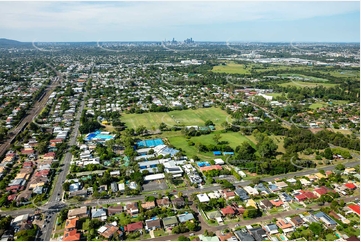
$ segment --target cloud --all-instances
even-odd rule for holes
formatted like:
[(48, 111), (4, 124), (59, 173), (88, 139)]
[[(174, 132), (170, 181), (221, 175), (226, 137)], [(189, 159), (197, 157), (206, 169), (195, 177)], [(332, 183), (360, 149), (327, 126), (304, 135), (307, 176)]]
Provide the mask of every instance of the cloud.
[(5, 35), (7, 30), (10, 32), (34, 30), (34, 34), (43, 31), (69, 33), (81, 32), (85, 34), (90, 34), (129, 31), (140, 31), (156, 29), (162, 29), (167, 30), (180, 27), (207, 26), (218, 24), (246, 23), (252, 21), (264, 22), (275, 21), (289, 21), (359, 12), (360, 2), (354, 2), (0, 2), (0, 29)]

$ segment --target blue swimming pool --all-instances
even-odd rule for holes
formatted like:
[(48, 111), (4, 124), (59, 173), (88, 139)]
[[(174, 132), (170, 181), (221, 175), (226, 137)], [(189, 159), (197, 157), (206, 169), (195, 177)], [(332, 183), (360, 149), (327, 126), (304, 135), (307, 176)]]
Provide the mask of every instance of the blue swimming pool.
[(202, 162), (197, 162), (197, 164), (199, 167), (210, 166), (211, 166), (209, 162), (204, 161)]
[(281, 240), (285, 241), (286, 239), (284, 235), (280, 234), (279, 236)]
[(113, 136), (106, 132), (101, 132), (98, 130), (96, 131), (88, 134), (85, 139), (87, 141), (89, 141), (94, 139), (107, 140), (113, 139)]

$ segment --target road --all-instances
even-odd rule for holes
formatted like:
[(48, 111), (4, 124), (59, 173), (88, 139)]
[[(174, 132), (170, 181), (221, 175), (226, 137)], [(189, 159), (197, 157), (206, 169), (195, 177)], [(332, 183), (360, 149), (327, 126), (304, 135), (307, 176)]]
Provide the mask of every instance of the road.
[[(226, 225), (212, 226), (208, 225), (200, 214), (198, 214), (198, 220), (200, 221), (201, 225), (201, 230), (193, 233), (196, 235), (201, 235), (206, 230), (214, 232), (222, 230), (227, 228), (230, 229), (236, 226), (244, 226), (257, 223), (262, 223), (266, 222), (266, 223), (275, 218), (280, 218), (297, 214), (308, 211), (308, 210), (313, 209), (319, 209), (323, 207), (324, 206), (314, 205), (309, 208), (303, 208), (296, 210), (291, 210), (285, 211), (275, 214), (273, 214), (256, 218), (251, 220), (245, 220), (238, 222), (234, 222)], [(192, 232), (186, 232), (188, 233), (179, 234), (175, 234), (149, 239), (146, 240), (155, 241), (160, 241), (158, 240), (167, 241), (165, 240), (177, 241), (178, 237), (181, 235), (189, 236)], [(346, 202), (350, 202), (354, 200), (356, 198), (352, 197), (347, 197), (349, 198), (340, 198), (336, 200), (343, 200)]]
[[(54, 188), (48, 202), (50, 204), (55, 204), (49, 208), (56, 209), (60, 209), (63, 207), (60, 201), (62, 194), (62, 185), (65, 180), (67, 175), (70, 168), (70, 164), (72, 156), (72, 154), (68, 151), (65, 155), (63, 160), (61, 164), (63, 164), (61, 172), (58, 175), (56, 183), (54, 184)], [(85, 100), (87, 93), (85, 92), (75, 119), (75, 123), (72, 130), (68, 144), (71, 146), (76, 144), (77, 138), (78, 129), (80, 124), (80, 118), (85, 105)], [(54, 210), (46, 211), (45, 209), (44, 214), (46, 216), (51, 216), (47, 225), (46, 224), (47, 228), (42, 229), (42, 233), (40, 237), (41, 240), (48, 241), (50, 240), (52, 233), (52, 228), (54, 227), (56, 218), (56, 214)]]
[[(99, 199), (82, 202), (77, 203), (76, 205), (81, 206), (93, 206), (109, 204), (121, 203), (142, 200), (147, 196), (149, 196), (149, 194), (146, 195), (139, 195), (132, 197), (123, 197), (111, 199)], [(302, 176), (312, 174), (319, 171), (313, 168), (304, 170), (292, 173), (283, 174), (277, 175), (270, 177), (260, 179), (267, 182), (274, 181), (275, 178), (283, 179), (284, 178), (291, 178), (297, 176)], [(69, 157), (65, 156), (64, 162), (65, 162), (64, 169), (59, 175), (57, 186), (58, 189), (55, 188), (53, 193), (51, 199), (57, 196), (58, 191), (61, 191), (62, 187), (62, 182), (65, 178), (66, 174), (65, 169), (69, 169), (70, 163), (66, 161), (70, 161), (71, 157), (71, 153), (67, 153)], [(213, 185), (202, 188), (204, 189), (196, 188), (189, 188), (188, 190), (182, 191), (183, 195), (188, 196), (193, 193), (200, 192), (208, 192), (220, 189), (222, 187), (218, 184), (213, 184)], [(3, 216), (5, 214), (15, 216), (23, 214), (30, 213), (34, 211), (34, 209), (18, 209), (20, 210), (4, 211), (0, 212)], [(253, 182), (249, 180), (247, 181), (238, 181), (233, 184), (239, 186), (247, 186)], [(344, 163), (345, 166), (350, 167), (358, 165), (360, 161), (354, 161), (350, 162)], [(332, 165), (321, 168), (326, 171), (334, 170), (336, 165)], [(64, 207), (65, 203), (59, 202), (59, 207)], [(178, 192), (171, 192), (170, 194), (176, 195)], [(75, 142), (73, 137), (71, 141)], [(56, 200), (48, 200), (53, 202)]]

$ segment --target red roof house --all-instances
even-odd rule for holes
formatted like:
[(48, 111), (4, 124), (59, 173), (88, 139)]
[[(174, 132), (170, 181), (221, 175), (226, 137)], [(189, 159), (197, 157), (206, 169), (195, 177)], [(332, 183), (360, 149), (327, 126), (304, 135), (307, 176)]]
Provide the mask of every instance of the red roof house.
[(346, 183), (345, 186), (346, 187), (352, 190), (356, 189), (356, 186), (352, 183)]
[(124, 230), (127, 232), (132, 232), (137, 231), (143, 229), (143, 222), (139, 221), (141, 222), (132, 223), (125, 226), (124, 225)]
[(17, 195), (18, 194), (11, 194), (13, 195), (9, 195), (7, 198), (8, 201), (11, 202), (16, 199)]
[(231, 206), (227, 206), (227, 207), (221, 209), (221, 214), (222, 212), (223, 216), (231, 216), (235, 215), (236, 212), (234, 210)]
[(359, 215), (360, 215), (360, 205), (355, 204), (351, 204), (347, 206), (349, 207), (349, 208)]

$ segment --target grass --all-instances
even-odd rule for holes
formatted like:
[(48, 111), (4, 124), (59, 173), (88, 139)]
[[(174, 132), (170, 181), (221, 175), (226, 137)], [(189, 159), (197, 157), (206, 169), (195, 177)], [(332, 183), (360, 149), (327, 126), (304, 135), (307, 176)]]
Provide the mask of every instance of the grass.
[(311, 109), (314, 109), (315, 110), (319, 108), (325, 107), (329, 104), (322, 102), (317, 102), (312, 104), (308, 107)]
[(250, 68), (249, 68), (242, 64), (237, 64), (233, 62), (227, 62), (227, 64), (226, 65), (222, 65), (214, 66), (212, 70), (213, 72), (220, 73), (238, 74), (250, 74)]
[[(191, 137), (189, 141), (193, 141), (196, 145), (196, 143), (200, 143), (204, 145), (216, 144), (213, 138), (215, 133), (220, 133), (221, 137), (220, 141), (227, 141), (230, 147), (234, 148), (244, 142), (250, 142), (254, 147), (254, 144), (248, 137), (244, 136), (239, 133), (230, 132), (226, 133), (222, 133), (218, 131), (215, 131), (210, 134), (206, 135), (202, 135), (197, 137)], [(215, 158), (212, 152), (205, 152), (199, 153), (195, 145), (193, 146), (189, 146), (187, 140), (184, 136), (180, 134), (179, 136), (168, 137), (169, 142), (177, 149), (182, 149), (186, 153), (189, 158), (195, 155), (202, 159), (210, 160)], [(222, 157), (217, 157), (220, 158)]]
[(304, 78), (302, 79), (312, 81), (319, 82), (328, 82), (329, 80), (321, 78), (311, 77), (313, 76), (308, 76), (297, 74), (280, 74), (278, 75), (284, 78), (290, 77), (299, 78)]
[[(328, 66), (321, 69), (319, 66), (316, 70), (313, 66), (294, 65), (290, 66), (282, 65), (270, 64), (266, 66), (262, 64), (254, 64), (250, 63), (246, 66), (242, 64), (237, 64), (232, 61), (221, 60), (220, 62), (227, 64), (225, 65), (220, 65), (213, 67), (212, 71), (218, 73), (241, 74), (250, 74), (252, 69), (258, 73), (267, 72), (272, 70), (274, 71), (287, 72), (298, 71), (317, 72), (322, 74), (329, 75), (340, 78), (354, 77), (359, 80), (360, 73), (359, 68), (355, 68), (352, 70), (345, 70), (335, 69), (334, 67)], [(310, 76), (303, 76), (312, 80), (322, 79)], [(293, 75), (301, 76), (303, 75), (297, 74), (290, 74)], [(285, 75), (291, 75), (286, 73)]]
[(162, 229), (158, 230), (155, 230), (154, 232), (154, 236), (157, 237), (167, 236), (169, 234), (167, 233)]
[(282, 96), (282, 93), (267, 93), (266, 95), (274, 97), (278, 97)]
[(335, 234), (331, 233), (330, 233), (326, 235), (326, 240), (329, 241), (333, 241), (337, 239), (337, 236)]
[(270, 212), (268, 213), (272, 214), (282, 212), (284, 211), (284, 208), (282, 207), (274, 207), (268, 211)]
[(332, 105), (343, 105), (349, 103), (348, 101), (344, 100), (332, 100), (331, 103), (333, 104), (326, 103), (328, 102), (319, 101), (314, 103), (309, 106), (310, 109), (318, 109), (316, 108), (326, 107)]
[[(272, 135), (270, 136), (273, 140), (278, 146), (277, 152), (280, 152), (285, 153), (284, 142), (284, 137), (286, 136), (278, 136)], [(247, 138), (255, 144), (257, 143), (256, 138), (252, 135), (248, 136), (246, 136)]]
[(316, 82), (310, 82), (294, 81), (290, 81), (290, 82), (279, 84), (277, 85), (285, 87), (289, 86), (294, 87), (292, 86), (304, 88), (305, 87), (313, 88), (319, 86), (325, 86), (323, 87), (328, 88), (336, 86), (337, 84), (328, 83)]
[(221, 124), (222, 122), (226, 121), (227, 113), (219, 108), (211, 107), (213, 108), (204, 108), (193, 110), (192, 109), (186, 110), (180, 110), (168, 112), (155, 112), (139, 114), (123, 114), (121, 120), (126, 123), (127, 127), (132, 128), (136, 128), (142, 125), (151, 130), (158, 129), (159, 125), (163, 122), (170, 127), (177, 125), (183, 125), (188, 126), (193, 125), (204, 126), (205, 121), (212, 120), (215, 125), (217, 129), (222, 129)]
[(86, 231), (90, 230), (89, 229), (89, 227), (90, 219), (87, 219), (82, 225), (82, 229)]

